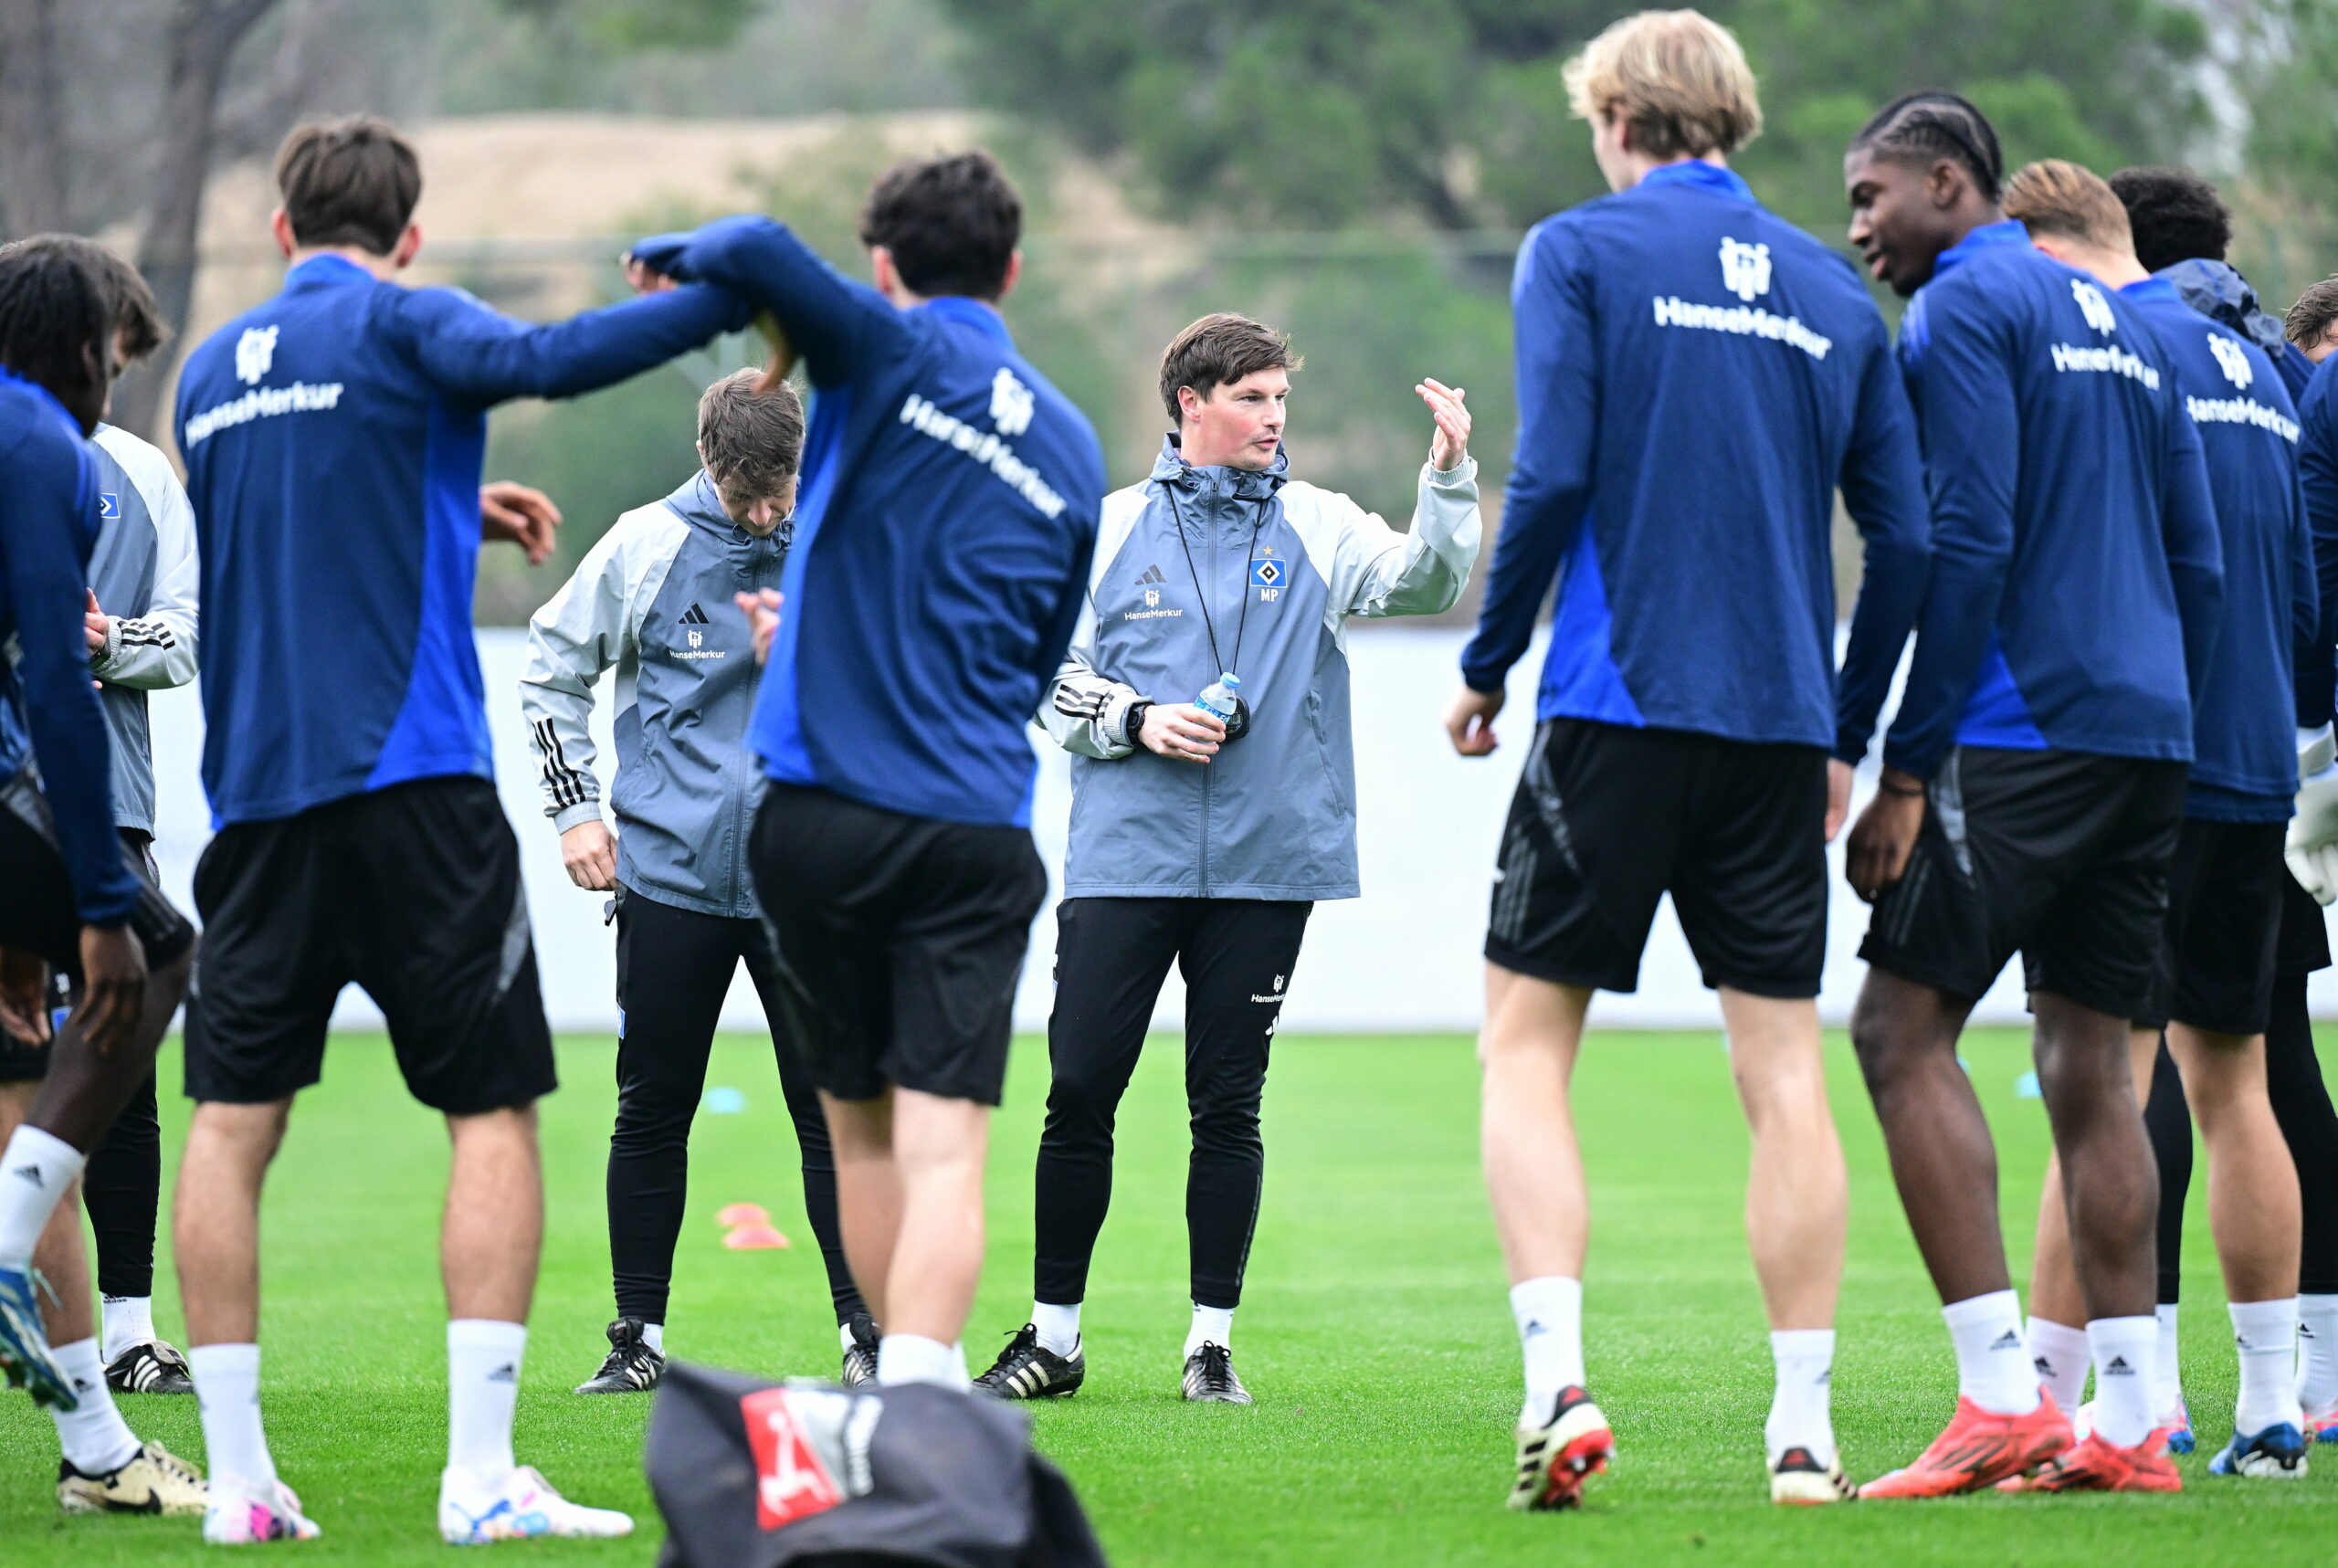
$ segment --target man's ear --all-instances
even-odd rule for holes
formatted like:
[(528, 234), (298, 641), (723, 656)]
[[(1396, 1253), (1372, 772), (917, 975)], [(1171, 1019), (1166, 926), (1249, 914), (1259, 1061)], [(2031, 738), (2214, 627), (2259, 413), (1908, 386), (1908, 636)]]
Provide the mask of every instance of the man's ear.
[(873, 283), (879, 292), (890, 298), (899, 285), (899, 279), (889, 247), (872, 244), (869, 248)]
[(707, 461), (702, 441), (694, 441), (694, 450), (702, 468), (706, 467)]
[(1932, 205), (1939, 210), (1945, 211), (1958, 205), (1970, 182), (1963, 166), (1954, 159), (1943, 158), (1935, 161), (1927, 175), (1927, 196)]
[(273, 211), (269, 222), (270, 232), (282, 256), (289, 260), (298, 247), (298, 243), (287, 212), (280, 206)]
[(998, 300), (1002, 300), (1017, 287), (1023, 268), (1023, 254), (1018, 247), (1011, 254), (998, 293)]
[(423, 244), (423, 233), (418, 224), (410, 222), (397, 241), (389, 258), (392, 268), (403, 270), (413, 263)]
[(1184, 420), (1198, 419), (1203, 405), (1207, 401), (1192, 385), (1181, 385), (1175, 390), (1181, 413), (1181, 425)]

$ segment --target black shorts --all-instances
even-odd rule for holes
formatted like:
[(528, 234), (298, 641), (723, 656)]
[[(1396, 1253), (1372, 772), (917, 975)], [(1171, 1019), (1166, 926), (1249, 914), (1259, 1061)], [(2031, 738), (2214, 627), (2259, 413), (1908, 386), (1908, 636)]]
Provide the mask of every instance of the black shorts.
[(2173, 1022), (2237, 1037), (2262, 1034), (2270, 1022), (2283, 910), (2282, 884), (2293, 884), (2283, 859), (2286, 824), (2235, 823), (2186, 817), (2183, 824), (2170, 873), (2169, 905), (2147, 1007), (2133, 1020), (2140, 1028), (2159, 1029)]
[(1783, 999), (1817, 996), (1825, 959), (1827, 898), (1825, 843), (1826, 753), (1816, 747), (1741, 742), (1709, 735), (1562, 718), (1543, 721), (1536, 734), (1504, 829), (1484, 956), (1518, 973), (1566, 984), (1631, 993), (1659, 900), (1668, 890), (1706, 985)]
[(1012, 1005), (1033, 922), (1047, 894), (1048, 878), (1027, 829), (949, 823), (896, 814), (821, 790), (773, 784), (759, 808), (753, 837), (752, 861), (759, 900), (774, 933), (788, 1028), (820, 1089), (839, 1100), (879, 1098), (888, 1085), (991, 1105), (1000, 1100), (1012, 1028)]
[(2309, 974), (2332, 965), (2324, 908), (2290, 875), (2284, 875), (2280, 890), (2281, 912), (2277, 946), (2276, 973), (2283, 977)]
[(256, 1104), (285, 1100), (320, 1079), (329, 1016), (344, 984), (360, 984), (382, 1010), (406, 1086), (427, 1107), (459, 1116), (525, 1105), (557, 1087), (514, 837), (490, 782), (469, 776), (427, 779), (332, 802), (287, 818), (230, 825), (215, 837), (197, 867), (194, 890), (207, 930), (188, 1001), (185, 1092), (198, 1101)]
[[(68, 868), (57, 843), (49, 807), (26, 769), (0, 787), (0, 946), (36, 954), (68, 982), (78, 985), (80, 971), (79, 944), (82, 927)], [(134, 841), (124, 833), (123, 856), (141, 886), (129, 924), (140, 940), (150, 971), (184, 957), (195, 940), (195, 927), (158, 889), (142, 834)], [(50, 1047), (17, 1039), (0, 1029), (0, 1082), (35, 1081), (47, 1075)]]
[(1875, 967), (1967, 1000), (1981, 997), (2016, 952), (2024, 954), (2027, 990), (2049, 992), (2108, 1015), (2133, 1020), (2146, 1011), (2168, 902), (2169, 873), (2183, 823), (2187, 764), (2067, 752), (1957, 747), (1930, 783), (1923, 825), (1904, 877), (1879, 899), (1859, 956)]

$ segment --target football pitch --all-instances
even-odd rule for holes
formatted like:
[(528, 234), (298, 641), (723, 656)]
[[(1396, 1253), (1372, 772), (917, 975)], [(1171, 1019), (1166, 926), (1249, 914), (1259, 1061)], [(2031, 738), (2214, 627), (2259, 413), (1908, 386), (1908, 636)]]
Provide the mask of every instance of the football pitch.
[[(2228, 1436), (2234, 1363), (2196, 1177), (2184, 1307), (2186, 1383), (2203, 1440), (2177, 1498), (1984, 1498), (1791, 1511), (1769, 1507), (1760, 1468), (1770, 1364), (1740, 1223), (1745, 1142), (1716, 1035), (1604, 1033), (1587, 1044), (1576, 1100), (1596, 1208), (1585, 1327), (1592, 1386), (1617, 1428), (1618, 1465), (1579, 1515), (1511, 1516), (1503, 1510), (1518, 1359), (1474, 1146), (1476, 1073), (1465, 1037), (1281, 1038), (1267, 1099), (1268, 1188), (1234, 1347), (1256, 1407), (1185, 1406), (1175, 1396), (1185, 1319), (1184, 1111), (1174, 1039), (1155, 1038), (1121, 1113), (1119, 1177), (1086, 1310), (1090, 1381), (1076, 1397), (1036, 1409), (1039, 1444), (1070, 1473), (1116, 1564), (1746, 1563), (2068, 1563), (2125, 1561), (2327, 1562), (2338, 1500), (2338, 1448), (2295, 1485), (2210, 1479), (2206, 1452)], [(404, 1097), (384, 1043), (356, 1036), (332, 1047), (324, 1084), (303, 1098), (269, 1189), (264, 1224), (264, 1381), (275, 1457), (326, 1535), (284, 1552), (303, 1562), (443, 1562), (431, 1515), (444, 1437), (443, 1318), (434, 1246), (446, 1157), (442, 1127)], [(570, 1394), (597, 1364), (609, 1314), (602, 1163), (614, 1100), (610, 1040), (563, 1040), (563, 1090), (544, 1105), (550, 1229), (518, 1419), (518, 1452), (576, 1500), (634, 1510), (642, 1529), (630, 1542), (526, 1543), (493, 1551), (531, 1561), (651, 1563), (660, 1533), (638, 1463), (648, 1400)], [(668, 1346), (679, 1357), (774, 1373), (835, 1373), (837, 1344), (766, 1043), (725, 1037), (710, 1082), (744, 1094), (742, 1113), (700, 1116)], [(1830, 1037), (1830, 1073), (1853, 1175), (1853, 1227), (1834, 1388), (1846, 1465), (1861, 1479), (1910, 1458), (1945, 1423), (1954, 1394), (1947, 1341), (1901, 1215), (1848, 1045)], [(13, 1567), (207, 1561), (194, 1521), (57, 1516), (53, 1433), (23, 1394), (0, 1397), (0, 1562)], [(991, 1262), (967, 1342), (977, 1371), (1027, 1313), (1030, 1168), (1045, 1089), (1044, 1046), (1019, 1041), (991, 1167)], [(2042, 1109), (2017, 1094), (2025, 1039), (1996, 1030), (1968, 1039), (1965, 1054), (2001, 1146), (2006, 1226), (2021, 1279), (2047, 1140)], [(129, 1396), (132, 1425), (185, 1456), (202, 1454), (194, 1400)], [(742, 1199), (768, 1206), (792, 1250), (727, 1253), (714, 1213)], [(166, 1197), (186, 1109), (165, 1098)], [(165, 1258), (157, 1318), (184, 1343)]]

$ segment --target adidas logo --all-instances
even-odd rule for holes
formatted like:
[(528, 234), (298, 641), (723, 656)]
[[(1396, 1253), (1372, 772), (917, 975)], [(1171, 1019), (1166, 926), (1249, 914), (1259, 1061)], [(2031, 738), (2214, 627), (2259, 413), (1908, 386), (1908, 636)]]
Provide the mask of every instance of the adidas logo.
[(2050, 1379), (2053, 1375), (2053, 1370), (2050, 1361), (2046, 1357), (2041, 1355), (2033, 1358), (2033, 1365), (2042, 1378)]
[(2013, 1350), (2017, 1351), (2024, 1347), (2017, 1331), (2009, 1330), (1989, 1346), (1989, 1351), (1996, 1352)]
[(710, 618), (695, 601), (679, 618), (680, 624), (690, 625), (711, 625)]
[(28, 1164), (16, 1169), (10, 1173), (16, 1176), (28, 1181), (37, 1188), (45, 1190), (45, 1179), (37, 1164)]
[(491, 1383), (516, 1384), (516, 1366), (511, 1363), (506, 1363), (488, 1374), (487, 1381)]
[(1155, 564), (1148, 567), (1137, 581), (1142, 584), (1157, 584), (1164, 583), (1166, 579), (1160, 567)]
[(2122, 1356), (2115, 1356), (2100, 1369), (2103, 1375), (2133, 1375), (2133, 1369)]

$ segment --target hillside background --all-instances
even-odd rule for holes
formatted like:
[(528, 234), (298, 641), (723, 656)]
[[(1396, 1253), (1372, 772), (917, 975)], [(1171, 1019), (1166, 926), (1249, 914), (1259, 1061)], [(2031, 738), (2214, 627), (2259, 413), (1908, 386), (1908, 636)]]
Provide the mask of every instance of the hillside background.
[[(633, 236), (745, 207), (775, 212), (854, 272), (853, 212), (871, 175), (897, 155), (981, 142), (1001, 155), (1029, 202), (1027, 281), (1006, 312), (1027, 353), (1096, 419), (1117, 481), (1147, 467), (1163, 426), (1152, 384), (1160, 344), (1203, 310), (1237, 309), (1290, 329), (1308, 361), (1293, 405), (1293, 466), (1402, 521), (1427, 434), (1408, 389), (1424, 374), (1469, 387), (1493, 482), (1510, 442), (1507, 268), (1526, 225), (1604, 189), (1558, 83), (1562, 59), (1627, 6), (1568, 0), (0, 0), (0, 227), (92, 231), (142, 261), (195, 341), (276, 287), (266, 154), (300, 118), (364, 110), (409, 126), (425, 159), (423, 281), (457, 283), (515, 314), (550, 318), (618, 296), (616, 255)], [(1738, 163), (1769, 203), (1839, 248), (1841, 146), (1875, 107), (1915, 86), (1961, 89), (1996, 118), (2010, 158), (2071, 156), (2107, 173), (2134, 162), (2184, 163), (2220, 179), (2241, 223), (2235, 258), (2275, 310), (2338, 264), (2338, 0), (1744, 0), (1705, 7), (1737, 28), (1761, 78), (1769, 129)], [(495, 417), (489, 470), (549, 489), (569, 515), (558, 561), (532, 573), (500, 551), (482, 563), (481, 618), (521, 621), (619, 511), (663, 495), (689, 473), (696, 391), (750, 353), (741, 342), (572, 404), (516, 405)], [(167, 426), (168, 369), (123, 389), (124, 422)]]

